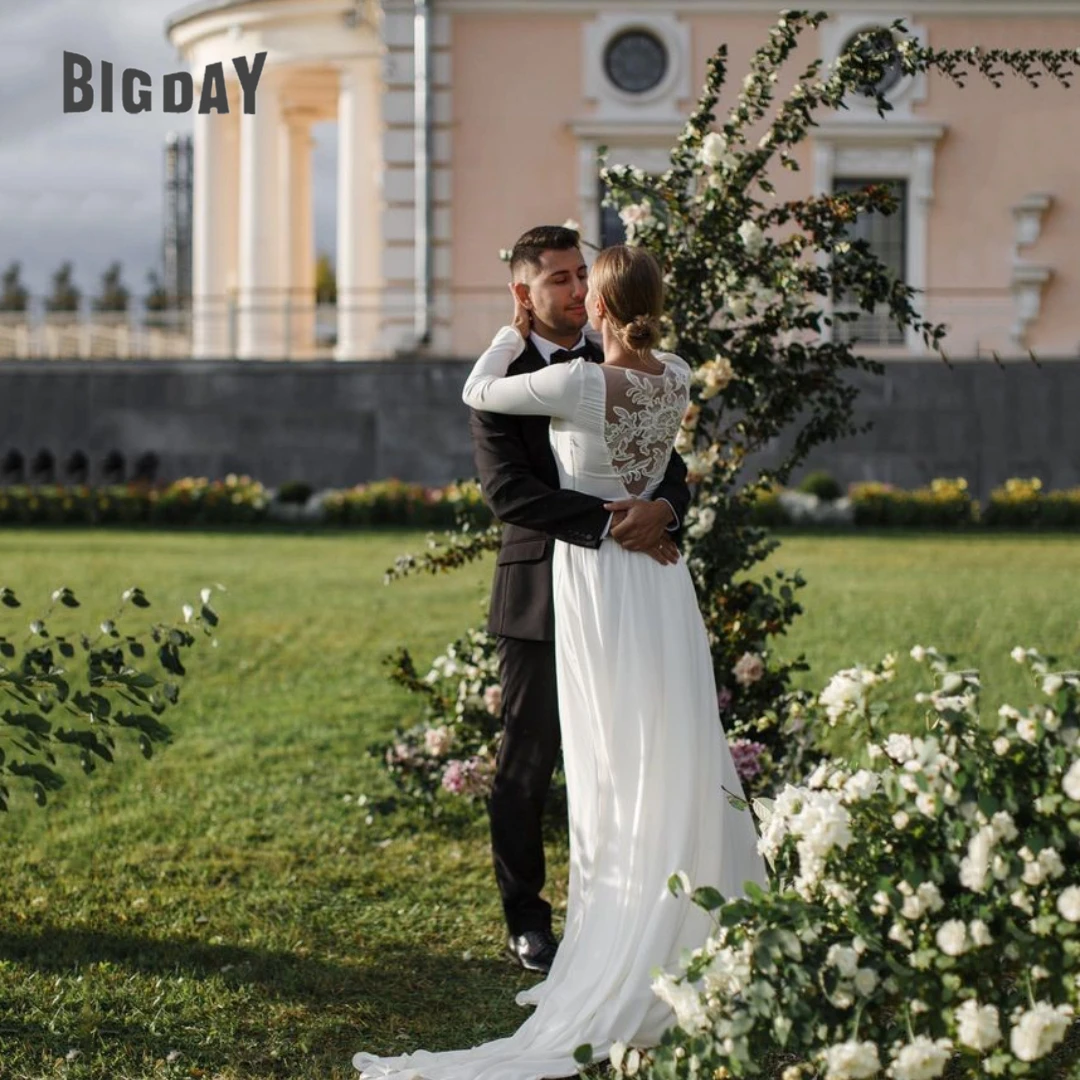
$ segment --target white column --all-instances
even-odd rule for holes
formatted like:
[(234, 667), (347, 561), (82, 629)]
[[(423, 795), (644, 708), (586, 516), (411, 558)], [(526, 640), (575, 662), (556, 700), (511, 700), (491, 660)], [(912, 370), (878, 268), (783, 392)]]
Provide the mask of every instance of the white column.
[(348, 360), (374, 355), (380, 322), (381, 293), (381, 197), (379, 173), (381, 152), (381, 109), (378, 57), (350, 62), (340, 70), (338, 117), (339, 138), (338, 142), (337, 265), (338, 342), (335, 359)]
[(222, 231), (229, 214), (229, 207), (225, 205), (222, 172), (225, 144), (225, 127), (229, 117), (212, 114), (196, 114), (194, 121), (192, 276), (192, 356), (199, 359), (227, 356), (226, 279), (226, 254)]
[(267, 72), (260, 83), (257, 111), (251, 115), (245, 114), (240, 117), (239, 260), (238, 265), (238, 356), (242, 359), (273, 359), (282, 354), (282, 317), (283, 313), (281, 244), (282, 226), (279, 211), (280, 172), (279, 133), (281, 114), (279, 92)]
[[(237, 339), (238, 331), (236, 314), (239, 283), (240, 158), (240, 124), (238, 112), (234, 109), (225, 119), (222, 173), (223, 204), (226, 208), (224, 224), (219, 232), (224, 250), (224, 314), (226, 355), (231, 358), (237, 355)], [(239, 100), (239, 86), (235, 91), (230, 87), (230, 101)]]
[(297, 109), (286, 112), (282, 134), (281, 156), (284, 181), (280, 197), (281, 219), (287, 223), (283, 240), (283, 265), (286, 276), (288, 324), (287, 335), (288, 356), (309, 356), (314, 348), (315, 261), (312, 180), (312, 153), (313, 141), (310, 130), (311, 120), (307, 112)]

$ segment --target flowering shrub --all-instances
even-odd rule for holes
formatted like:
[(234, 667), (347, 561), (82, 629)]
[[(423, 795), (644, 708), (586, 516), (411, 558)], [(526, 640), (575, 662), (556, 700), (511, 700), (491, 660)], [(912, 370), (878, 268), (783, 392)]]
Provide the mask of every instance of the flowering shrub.
[[(0, 811), (7, 810), (13, 784), (28, 786), (37, 804), (45, 806), (48, 793), (64, 787), (65, 755), (75, 756), (84, 772), (92, 773), (100, 762), (112, 763), (119, 744), (126, 736), (136, 740), (144, 757), (152, 757), (154, 745), (169, 742), (172, 732), (158, 717), (179, 701), (181, 680), (187, 675), (182, 654), (196, 645), (195, 629), (212, 638), (220, 617), (210, 604), (212, 589), (202, 589), (199, 604), (184, 604), (180, 610), (184, 621), (132, 625), (131, 607), (140, 612), (152, 605), (140, 588), (126, 589), (116, 615), (101, 621), (95, 632), (62, 625), (63, 610), (81, 606), (72, 591), (66, 587), (55, 590), (44, 613), (27, 624), (21, 620), (16, 639), (28, 642), (17, 647), (13, 639), (0, 634), (0, 685), (5, 706), (0, 712)], [(23, 606), (10, 588), (0, 588), (0, 604), (9, 613)], [(148, 652), (156, 659), (155, 672), (149, 671)]]
[(875, 483), (853, 484), (849, 491), (856, 525), (875, 527), (950, 528), (969, 527), (979, 521), (979, 507), (969, 492), (966, 480), (937, 478), (927, 487), (906, 491), (887, 484)]
[(384, 525), (389, 524), (423, 527), (451, 527), (465, 517), (478, 523), (490, 521), (490, 515), (483, 502), (476, 482), (452, 484), (442, 489), (390, 479), (361, 485), (342, 491), (330, 492), (324, 499), (325, 518), (328, 523), (352, 526)]
[(1080, 488), (1044, 493), (1039, 478), (1025, 479), (1011, 478), (1002, 486), (993, 490), (982, 515), (986, 526), (1015, 529), (1020, 528), (1080, 528)]
[[(962, 86), (970, 70), (999, 86), (1006, 70), (1035, 86), (1044, 74), (1067, 84), (1075, 51), (931, 50), (908, 37), (902, 23), (867, 34), (825, 71), (819, 58), (804, 69), (785, 100), (776, 102), (779, 72), (799, 52), (802, 35), (815, 32), (828, 15), (784, 12), (752, 59), (737, 100), (719, 124), (714, 111), (726, 78), (726, 46), (710, 60), (704, 91), (671, 153), (669, 169), (657, 176), (629, 166), (601, 167), (609, 204), (619, 210), (630, 243), (648, 246), (664, 267), (668, 304), (661, 347), (678, 352), (694, 369), (692, 400), (677, 442), (697, 491), (686, 524), (684, 548), (707, 626), (718, 687), (729, 696), (724, 721), (729, 734), (765, 745), (762, 771), (751, 786), (760, 791), (798, 774), (804, 743), (790, 717), (800, 698), (791, 688), (791, 675), (805, 667), (801, 659), (781, 663), (770, 644), (802, 612), (796, 594), (806, 584), (796, 573), (754, 578), (753, 572), (778, 546), (754, 519), (754, 506), (769, 507), (761, 489), (784, 485), (815, 446), (856, 433), (854, 370), (881, 374), (883, 366), (860, 355), (845, 325), (874, 310), (939, 350), (945, 327), (926, 322), (916, 310), (914, 289), (895, 279), (863, 240), (853, 239), (851, 225), (861, 212), (894, 213), (898, 205), (888, 185), (874, 183), (860, 191), (821, 194), (779, 203), (770, 175), (775, 168), (798, 169), (794, 149), (855, 93), (870, 93), (883, 116), (892, 106), (876, 89), (894, 63), (907, 75), (934, 71)], [(436, 572), (462, 564), (499, 546), (498, 528), (451, 534), (422, 557), (402, 556), (389, 577), (419, 570)], [(933, 490), (924, 500), (928, 515), (962, 521), (971, 499)], [(786, 448), (775, 468), (755, 469), (756, 454), (774, 444)], [(736, 677), (736, 667), (747, 654), (759, 658), (764, 670)]]
[[(806, 780), (755, 804), (773, 884), (769, 892), (750, 885), (744, 899), (726, 899), (705, 883), (691, 897), (714, 916), (714, 932), (678, 973), (658, 975), (653, 990), (674, 1008), (678, 1024), (646, 1055), (615, 1048), (616, 1073), (661, 1078), (747, 1075), (773, 1066), (788, 1080), (819, 1075), (827, 1080), (859, 1080), (883, 1074), (896, 1080), (929, 1080), (940, 1075), (1053, 1076), (1061, 1066), (1048, 1055), (1065, 1038), (1076, 1010), (1080, 964), (1080, 672), (1059, 670), (1033, 649), (1015, 648), (1012, 656), (1032, 673), (1040, 700), (1024, 711), (1004, 705), (995, 718), (979, 716), (979, 673), (954, 669), (950, 656), (916, 645), (910, 655), (932, 671), (933, 689), (915, 696), (923, 720), (916, 734), (903, 734), (887, 721), (896, 658), (836, 673), (808, 712), (812, 723), (846, 730), (856, 753), (820, 764)], [(670, 884), (675, 894), (690, 890), (689, 880), (677, 873)]]
[(421, 696), (424, 701), (422, 720), (407, 729), (397, 729), (391, 741), (375, 743), (368, 751), (385, 763), (398, 790), (413, 800), (437, 810), (439, 791), (476, 800), (488, 795), (501, 735), (501, 692), (494, 638), (484, 631), (472, 630), (436, 658), (427, 674), (420, 678), (407, 649), (388, 659), (393, 680)]

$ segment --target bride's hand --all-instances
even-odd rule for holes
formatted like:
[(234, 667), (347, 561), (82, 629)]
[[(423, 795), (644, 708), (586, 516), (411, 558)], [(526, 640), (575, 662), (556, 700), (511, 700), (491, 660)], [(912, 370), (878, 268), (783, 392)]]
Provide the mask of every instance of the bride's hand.
[(531, 331), (531, 313), (524, 305), (515, 291), (513, 285), (510, 285), (510, 290), (514, 303), (514, 311), (512, 325), (520, 334), (523, 339), (527, 339)]

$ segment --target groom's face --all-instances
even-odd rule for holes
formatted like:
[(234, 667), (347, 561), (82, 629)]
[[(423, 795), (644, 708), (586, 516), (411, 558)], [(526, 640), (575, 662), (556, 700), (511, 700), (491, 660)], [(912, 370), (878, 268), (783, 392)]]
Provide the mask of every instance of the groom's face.
[(571, 336), (576, 340), (587, 319), (585, 300), (587, 289), (588, 269), (579, 248), (564, 250), (547, 250), (540, 255), (540, 267), (526, 267), (522, 280), (514, 287), (533, 314), (534, 329), (542, 336), (554, 339)]

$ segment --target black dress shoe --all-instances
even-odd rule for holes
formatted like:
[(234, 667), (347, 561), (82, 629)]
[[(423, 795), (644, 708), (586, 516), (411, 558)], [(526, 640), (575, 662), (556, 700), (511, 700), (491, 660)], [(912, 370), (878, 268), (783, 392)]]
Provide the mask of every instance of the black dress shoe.
[(509, 934), (505, 953), (525, 970), (548, 975), (558, 947), (558, 942), (549, 930), (528, 930), (519, 935)]

